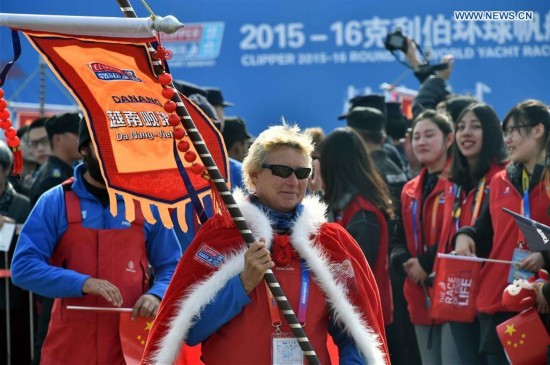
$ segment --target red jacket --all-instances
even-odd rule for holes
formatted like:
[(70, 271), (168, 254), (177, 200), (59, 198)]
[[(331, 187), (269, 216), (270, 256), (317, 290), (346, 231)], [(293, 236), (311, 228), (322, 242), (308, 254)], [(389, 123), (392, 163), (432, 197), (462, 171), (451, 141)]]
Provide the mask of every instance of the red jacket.
[[(455, 184), (448, 180), (445, 180), (445, 206), (443, 212), (443, 225), (440, 242), (438, 248), (438, 253), (448, 253), (452, 251), (451, 241), (456, 232), (456, 223), (453, 217), (453, 211), (455, 204)], [(463, 190), (460, 197), (461, 201), (459, 204), (460, 210), (460, 215), (458, 223), (459, 228), (465, 226), (473, 225), (476, 221), (471, 219), (475, 210), (473, 206), (478, 186), (466, 194)], [(484, 190), (480, 203), (480, 210), (485, 205), (488, 200), (490, 184), (494, 176), (505, 168), (505, 164), (492, 163), (485, 176)], [(436, 272), (437, 259), (433, 271)]]
[[(323, 223), (326, 207), (310, 197), (304, 200), (304, 210), (295, 224), (290, 241), (300, 257), (304, 259), (312, 278), (322, 290), (324, 299), (320, 303), (328, 306), (328, 310), (339, 318), (339, 322), (354, 340), (356, 346), (370, 363), (389, 363), (382, 313), (375, 279), (358, 245), (348, 233), (337, 224)], [(222, 216), (216, 215), (203, 226), (180, 261), (162, 303), (147, 341), (142, 363), (172, 363), (177, 359), (179, 364), (198, 364), (200, 352), (190, 352), (188, 347), (182, 346), (194, 321), (195, 316), (200, 315), (201, 307), (218, 292), (220, 287), (243, 270), (243, 260), (245, 249), (242, 238), (234, 225), (227, 227)], [(265, 349), (265, 343), (271, 344), (270, 335), (273, 331), (270, 321), (264, 286), (261, 284), (250, 293), (252, 302), (246, 307), (264, 306), (263, 315), (243, 321), (247, 309), (220, 328), (208, 341), (224, 334), (228, 326), (239, 325), (233, 329), (232, 351), (240, 356), (240, 363), (251, 363), (249, 348), (257, 346)], [(238, 191), (235, 198), (255, 237), (266, 237), (266, 246), (270, 247), (273, 234), (269, 221), (259, 208), (252, 206)], [(322, 359), (326, 356), (325, 343), (318, 343), (328, 335), (324, 328), (315, 323), (318, 333), (309, 333), (307, 324), (305, 331), (317, 345)], [(222, 360), (227, 353), (212, 353), (207, 356), (219, 356)], [(291, 304), (296, 293), (289, 297)], [(374, 341), (373, 335), (377, 336), (379, 341)], [(268, 357), (269, 353), (257, 355)]]
[[(424, 182), (427, 174), (427, 169), (423, 168), (420, 175), (410, 181), (404, 186), (401, 197), (402, 203), (402, 218), (407, 244), (407, 248), (412, 257), (417, 257), (426, 253), (429, 248), (437, 244), (440, 240), (443, 221), (443, 212), (445, 201), (445, 196), (444, 191), (445, 181), (440, 177), (434, 188), (424, 202), (422, 198)], [(426, 295), (429, 295), (429, 288), (426, 288), (426, 293), (421, 285), (415, 284), (408, 276), (404, 285), (404, 293), (408, 303), (408, 308), (412, 324), (424, 325), (428, 325), (432, 323), (432, 319), (428, 316), (426, 305)]]
[(389, 238), (387, 219), (383, 214), (381, 210), (363, 197), (358, 194), (348, 205), (343, 212), (342, 218), (335, 221), (345, 228), (357, 212), (362, 211), (371, 212), (375, 214), (380, 231), (377, 255), (374, 266), (371, 268), (375, 277), (379, 290), (384, 318), (384, 324), (388, 325), (392, 323), (393, 307), (393, 302), (389, 272), (388, 244)]
[[(79, 198), (71, 191), (66, 191), (65, 196), (69, 228), (61, 239), (51, 259), (52, 265), (62, 266), (96, 278), (107, 280), (120, 289), (124, 303), (134, 303), (149, 288), (148, 265), (143, 228), (144, 219), (140, 212), (136, 212), (136, 218), (129, 229), (103, 230), (83, 228)], [(42, 350), (41, 365), (79, 364), (110, 365), (125, 364), (119, 336), (119, 313), (111, 313), (71, 310), (66, 309), (67, 306), (81, 306), (112, 307), (111, 303), (96, 295), (88, 295), (78, 298), (61, 298), (55, 299), (47, 335)]]
[[(489, 259), (512, 260), (514, 249), (518, 247), (518, 239), (525, 240), (513, 218), (502, 210), (504, 207), (519, 213), (521, 209), (522, 196), (510, 180), (507, 171), (503, 170), (494, 176), (491, 182), (489, 206), (494, 235)], [(480, 285), (476, 305), (479, 312), (493, 314), (497, 312), (508, 311), (501, 303), (502, 292), (509, 282), (507, 282), (510, 265), (485, 263), (480, 272)], [(543, 180), (535, 185), (529, 193), (529, 197), (531, 213), (531, 219), (548, 224), (548, 210), (550, 200)]]

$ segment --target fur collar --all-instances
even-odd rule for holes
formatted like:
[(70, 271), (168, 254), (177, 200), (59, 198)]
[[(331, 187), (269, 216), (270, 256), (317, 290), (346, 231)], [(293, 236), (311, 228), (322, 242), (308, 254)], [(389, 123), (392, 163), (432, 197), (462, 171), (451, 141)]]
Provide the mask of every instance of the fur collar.
[[(317, 283), (327, 297), (327, 301), (331, 306), (334, 312), (336, 320), (340, 322), (345, 330), (354, 340), (357, 347), (369, 364), (385, 364), (384, 355), (380, 349), (380, 344), (376, 334), (367, 325), (359, 312), (346, 297), (347, 290), (343, 285), (336, 282), (330, 269), (331, 264), (320, 246), (315, 244), (315, 240), (311, 239), (326, 220), (325, 216), (326, 206), (319, 201), (317, 197), (311, 196), (304, 199), (304, 210), (294, 225), (291, 241), (294, 247), (305, 261)], [(156, 364), (171, 364), (175, 361), (181, 346), (194, 322), (194, 318), (198, 316), (204, 307), (210, 303), (229, 280), (243, 271), (245, 246), (243, 248), (228, 255), (223, 265), (209, 277), (190, 288), (189, 294), (180, 301), (177, 311), (172, 318), (169, 329), (161, 341), (158, 351), (153, 355), (152, 362)], [(242, 191), (235, 191), (233, 194), (249, 226), (255, 237), (265, 237), (267, 246), (271, 248), (273, 232), (269, 221), (259, 208), (249, 202)]]

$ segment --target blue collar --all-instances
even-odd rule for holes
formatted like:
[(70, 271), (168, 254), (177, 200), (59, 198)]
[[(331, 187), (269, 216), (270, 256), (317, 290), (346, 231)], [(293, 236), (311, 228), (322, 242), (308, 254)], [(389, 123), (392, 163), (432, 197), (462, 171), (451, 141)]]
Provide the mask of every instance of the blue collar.
[(293, 226), (295, 222), (302, 212), (304, 207), (300, 202), (293, 211), (289, 212), (283, 212), (275, 210), (267, 206), (260, 201), (256, 195), (252, 194), (249, 197), (250, 202), (254, 205), (262, 210), (267, 216), (270, 221), (272, 227), (276, 230), (278, 234), (290, 234)]

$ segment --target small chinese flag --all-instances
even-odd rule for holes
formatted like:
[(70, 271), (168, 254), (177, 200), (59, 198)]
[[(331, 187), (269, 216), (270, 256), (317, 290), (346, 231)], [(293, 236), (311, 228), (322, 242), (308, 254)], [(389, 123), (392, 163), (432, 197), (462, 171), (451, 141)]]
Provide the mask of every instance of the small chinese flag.
[(131, 312), (121, 312), (120, 317), (119, 332), (123, 354), (127, 365), (136, 365), (140, 364), (148, 334), (153, 325), (154, 318), (145, 318), (138, 315), (135, 320), (130, 320)]
[(550, 338), (535, 308), (530, 309), (522, 312), (497, 326), (497, 333), (509, 360), (512, 365), (529, 365), (546, 364), (546, 358), (547, 348), (550, 344)]

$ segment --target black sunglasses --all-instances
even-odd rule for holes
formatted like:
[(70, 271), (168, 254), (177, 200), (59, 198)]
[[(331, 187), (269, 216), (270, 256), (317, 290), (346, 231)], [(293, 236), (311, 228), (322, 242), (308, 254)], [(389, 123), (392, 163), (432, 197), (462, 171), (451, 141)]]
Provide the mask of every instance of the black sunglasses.
[(283, 165), (269, 164), (263, 164), (262, 167), (263, 168), (271, 169), (272, 175), (277, 176), (282, 178), (286, 178), (290, 177), (292, 173), (295, 173), (297, 179), (301, 180), (309, 177), (312, 168), (305, 168), (305, 167), (294, 169), (288, 166)]

